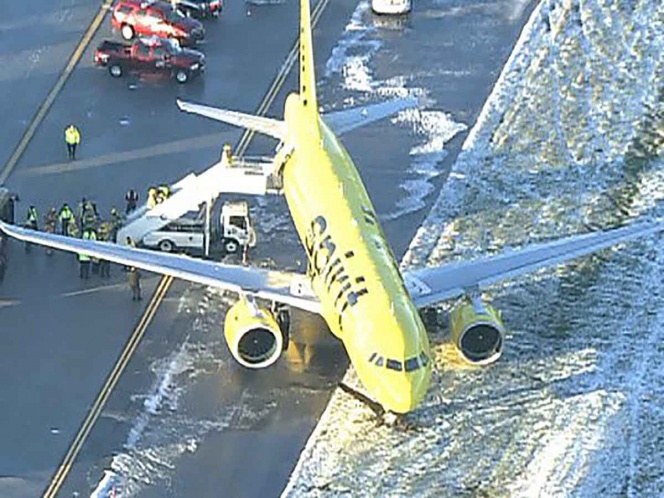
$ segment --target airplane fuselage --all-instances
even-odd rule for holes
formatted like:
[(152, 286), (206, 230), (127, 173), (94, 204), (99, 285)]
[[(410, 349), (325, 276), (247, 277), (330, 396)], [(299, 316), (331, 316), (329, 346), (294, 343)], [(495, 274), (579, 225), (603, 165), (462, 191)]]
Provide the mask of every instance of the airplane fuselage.
[(361, 381), (373, 397), (387, 409), (400, 413), (410, 411), (418, 405), (428, 388), (431, 372), (428, 337), (418, 312), (411, 300), (362, 181), (349, 155), (341, 143), (320, 118), (318, 130), (312, 127), (310, 117), (303, 111), (298, 94), (291, 94), (287, 100), (285, 117), (294, 151), (283, 168), (284, 194), (290, 209), (299, 237), (307, 253), (312, 286), (322, 304), (322, 313), (332, 333), (342, 340)]

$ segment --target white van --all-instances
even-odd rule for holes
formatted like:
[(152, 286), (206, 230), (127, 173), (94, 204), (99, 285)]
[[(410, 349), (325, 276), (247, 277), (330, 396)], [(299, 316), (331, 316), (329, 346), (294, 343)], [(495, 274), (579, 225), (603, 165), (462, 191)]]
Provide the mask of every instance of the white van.
[(371, 0), (371, 8), (374, 13), (379, 14), (397, 15), (401, 14), (405, 14), (411, 11), (411, 0)]

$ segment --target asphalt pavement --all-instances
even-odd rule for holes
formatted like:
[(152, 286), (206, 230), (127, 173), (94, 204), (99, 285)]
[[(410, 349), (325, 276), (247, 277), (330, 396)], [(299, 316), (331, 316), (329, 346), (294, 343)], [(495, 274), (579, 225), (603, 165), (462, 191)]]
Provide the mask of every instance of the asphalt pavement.
[[(89, 493), (112, 464), (132, 482), (135, 496), (278, 496), (301, 448), (346, 366), (343, 350), (319, 322), (307, 315), (297, 315), (294, 345), (280, 364), (265, 372), (245, 372), (232, 362), (222, 340), (223, 313), (230, 297), (178, 281), (168, 294), (75, 463), (60, 496)], [(7, 184), (22, 196), (16, 213), (19, 221), (30, 203), (42, 212), (65, 201), (74, 205), (83, 195), (96, 201), (103, 215), (114, 205), (119, 206), (128, 187), (144, 193), (150, 184), (176, 181), (190, 171), (201, 171), (217, 159), (223, 142), (237, 143), (242, 131), (178, 112), (174, 98), (179, 97), (254, 113), (295, 40), (298, 19), (296, 2), (259, 6), (229, 2), (220, 20), (207, 22), (207, 75), (182, 87), (171, 81), (129, 77), (117, 80), (92, 65), (92, 50), (104, 38), (114, 36), (106, 19), (21, 158)], [(114, 267), (111, 282), (78, 280), (75, 256), (64, 254), (46, 256), (40, 247), (27, 253), (15, 242), (10, 251), (10, 267), (0, 291), (0, 328), (4, 338), (0, 359), (5, 404), (0, 431), (0, 496), (34, 496), (45, 489), (143, 310), (131, 300), (122, 271)], [(373, 77), (387, 80), (401, 73), (428, 86), (428, 101), (466, 125), (473, 122), (516, 38), (527, 12), (505, 19), (504, 30), (490, 34), (481, 32), (483, 12), (446, 18), (444, 6), (424, 1), (416, 4), (409, 20), (394, 27), (376, 26), (369, 35), (383, 46), (374, 59)], [(0, 106), (5, 117), (0, 140), (7, 158), (58, 76), (99, 5), (95, 2), (64, 1), (3, 5), (2, 59), (8, 69), (0, 80), (5, 96)], [(403, 184), (419, 174), (411, 168), (412, 149), (418, 135), (386, 121), (344, 139), (363, 175), (397, 256), (401, 256), (435, 196), (425, 196), (423, 206), (390, 218), (403, 196)], [(345, 74), (323, 74), (358, 3), (342, 1), (329, 3), (314, 34), (323, 107), (336, 109), (361, 96), (341, 83)], [(303, 262), (282, 199), (266, 199), (255, 204), (260, 243), (252, 258), (298, 268)], [(69, 121), (77, 124), (84, 135), (77, 162), (67, 162), (62, 133)], [(439, 161), (429, 183), (438, 188), (462, 141), (463, 132), (447, 143), (448, 155)], [(420, 72), (430, 57), (448, 56), (454, 78)], [(280, 116), (285, 94), (295, 86), (291, 74), (267, 115)], [(250, 153), (269, 153), (272, 142), (257, 139), (249, 148)], [(149, 296), (158, 278), (146, 276), (144, 294)]]

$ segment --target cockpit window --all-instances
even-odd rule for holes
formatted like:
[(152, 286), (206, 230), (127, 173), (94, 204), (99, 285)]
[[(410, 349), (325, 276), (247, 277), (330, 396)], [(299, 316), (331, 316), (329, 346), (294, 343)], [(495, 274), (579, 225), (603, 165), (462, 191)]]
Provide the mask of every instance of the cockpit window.
[(403, 362), (395, 359), (386, 359), (374, 351), (369, 358), (369, 362), (374, 364), (379, 367), (387, 366), (386, 368), (397, 371), (402, 371), (411, 372), (421, 368), (426, 367), (429, 362), (429, 359), (425, 352), (420, 353), (420, 355), (409, 358), (404, 361)]
[(401, 371), (402, 369), (402, 362), (392, 359), (387, 359), (387, 363), (386, 365), (388, 369), (396, 370), (397, 371)]
[(405, 370), (406, 372), (410, 372), (418, 369), (420, 366), (419, 358), (417, 357), (411, 357), (405, 361)]

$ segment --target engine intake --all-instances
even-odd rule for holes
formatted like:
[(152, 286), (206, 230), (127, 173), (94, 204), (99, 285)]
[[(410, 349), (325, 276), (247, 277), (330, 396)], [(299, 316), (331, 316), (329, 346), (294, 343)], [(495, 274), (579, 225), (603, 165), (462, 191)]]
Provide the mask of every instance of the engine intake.
[(450, 324), (452, 339), (457, 349), (465, 360), (472, 364), (485, 365), (495, 362), (501, 355), (504, 339), (504, 326), (500, 317), (500, 313), (491, 306), (483, 304), (479, 299), (471, 303), (463, 303), (452, 310), (450, 317)]
[(248, 368), (257, 369), (268, 367), (278, 360), (283, 348), (283, 335), (276, 319), (272, 312), (266, 309), (258, 307), (254, 302), (246, 299), (241, 299), (231, 307), (226, 315), (224, 333), (229, 349), (234, 358), (242, 365)]

